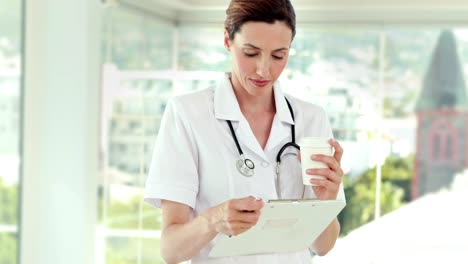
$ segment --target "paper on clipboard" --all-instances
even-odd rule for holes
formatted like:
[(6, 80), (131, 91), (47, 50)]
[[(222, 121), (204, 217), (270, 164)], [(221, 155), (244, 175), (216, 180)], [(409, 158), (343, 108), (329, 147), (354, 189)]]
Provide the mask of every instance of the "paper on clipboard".
[(282, 253), (299, 251), (310, 247), (312, 243), (338, 214), (345, 207), (345, 201), (339, 200), (320, 201), (318, 200), (276, 200), (267, 202), (262, 209), (258, 223), (248, 231), (238, 235), (230, 237), (222, 235), (217, 241), (209, 254), (209, 257), (221, 257), (247, 255), (275, 253)]

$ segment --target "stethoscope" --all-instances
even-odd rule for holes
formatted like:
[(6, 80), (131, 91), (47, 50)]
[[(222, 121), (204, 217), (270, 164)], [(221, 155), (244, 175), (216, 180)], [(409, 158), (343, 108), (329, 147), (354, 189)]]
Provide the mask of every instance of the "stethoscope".
[[(254, 175), (255, 165), (253, 161), (245, 157), (239, 143), (230, 120), (227, 120), (232, 136), (234, 140), (240, 156), (239, 160), (236, 161), (236, 167), (239, 172), (246, 177), (250, 177)], [(281, 161), (281, 157), (284, 151), (289, 147), (293, 147), (300, 151), (300, 147), (295, 142), (295, 125), (291, 124), (292, 141), (287, 143), (282, 146), (277, 155), (276, 160), (276, 174), (279, 179), (279, 173)], [(286, 102), (293, 120), (294, 122), (294, 114), (291, 106), (289, 102), (285, 96)]]

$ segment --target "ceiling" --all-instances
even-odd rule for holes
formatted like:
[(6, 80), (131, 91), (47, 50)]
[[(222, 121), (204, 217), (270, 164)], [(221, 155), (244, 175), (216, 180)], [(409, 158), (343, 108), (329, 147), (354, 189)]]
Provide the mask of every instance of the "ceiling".
[[(291, 0), (297, 14), (298, 23), (333, 23), (337, 22), (348, 23), (428, 23), (468, 24), (468, 0), (462, 0), (350, 0)], [(224, 12), (231, 0), (113, 0), (120, 4), (138, 9), (178, 23), (218, 23), (223, 21), (225, 16)]]
[[(307, 0), (290, 0), (296, 9), (313, 8), (360, 7), (398, 7), (402, 8), (407, 7), (444, 6), (467, 6), (468, 4), (466, 0), (412, 0), (411, 1), (405, 0), (388, 0), (386, 1), (380, 0)], [(171, 1), (163, 0), (150, 0), (150, 2), (164, 6), (181, 10), (209, 10), (213, 9), (220, 10), (225, 10), (231, 0), (169, 0)]]

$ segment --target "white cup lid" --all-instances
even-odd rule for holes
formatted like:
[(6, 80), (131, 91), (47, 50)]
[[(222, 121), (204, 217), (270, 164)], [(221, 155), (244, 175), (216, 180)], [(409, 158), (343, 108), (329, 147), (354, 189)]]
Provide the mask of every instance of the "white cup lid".
[(329, 139), (331, 138), (319, 137), (302, 137), (304, 138), (300, 139), (299, 144), (302, 148), (302, 146), (319, 147), (329, 147), (331, 146), (329, 142)]

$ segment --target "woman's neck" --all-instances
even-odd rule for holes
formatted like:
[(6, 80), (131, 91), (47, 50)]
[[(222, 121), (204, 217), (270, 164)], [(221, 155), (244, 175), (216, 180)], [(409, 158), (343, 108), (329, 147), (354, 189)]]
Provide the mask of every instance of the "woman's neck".
[(253, 95), (249, 94), (235, 78), (230, 77), (231, 84), (238, 102), (241, 110), (244, 114), (248, 113), (251, 114), (269, 112), (276, 112), (275, 101), (274, 94), (272, 89), (268, 92), (262, 95)]

